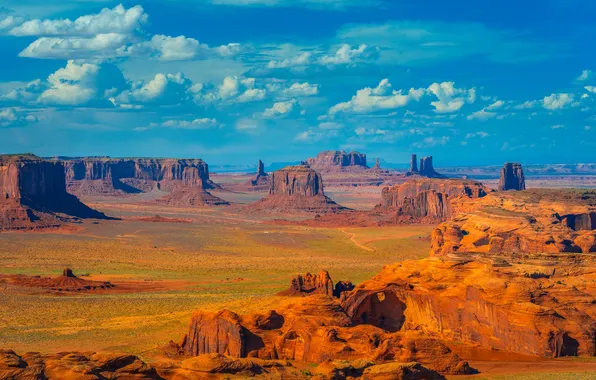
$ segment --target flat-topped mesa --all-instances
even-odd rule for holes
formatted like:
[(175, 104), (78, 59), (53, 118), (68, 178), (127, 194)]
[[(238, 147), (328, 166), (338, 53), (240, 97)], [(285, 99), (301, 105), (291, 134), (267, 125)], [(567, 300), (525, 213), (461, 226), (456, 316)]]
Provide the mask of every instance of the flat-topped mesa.
[(200, 159), (143, 158), (83, 157), (85, 158), (63, 159), (69, 191), (82, 195), (112, 195), (126, 193), (132, 193), (149, 192), (155, 190), (171, 191), (178, 188), (185, 187), (208, 189), (216, 187), (211, 180), (210, 182), (208, 165)]
[(455, 179), (412, 179), (403, 184), (384, 188), (381, 195), (382, 197), (381, 204), (376, 208), (393, 211), (397, 211), (397, 217), (408, 218), (415, 221), (443, 221), (450, 217), (454, 212), (454, 207), (451, 200), (462, 196), (472, 198), (477, 198), (485, 196), (488, 191), (486, 187), (479, 182)]
[(437, 256), (455, 254), (467, 256), (479, 253), (487, 253), (499, 255), (524, 254), (591, 253), (596, 253), (596, 195), (595, 191), (559, 190), (542, 189), (514, 192), (493, 192), (480, 199), (459, 199), (457, 209), (461, 212), (446, 222), (439, 225), (431, 234), (431, 254)]
[(348, 153), (344, 151), (324, 151), (319, 153), (316, 158), (309, 158), (306, 163), (313, 168), (321, 172), (330, 171), (360, 171), (368, 169), (367, 163), (366, 154), (353, 151)]
[(90, 218), (105, 218), (104, 214), (91, 209), (82, 203), (74, 196), (67, 193), (65, 179), (65, 171), (62, 163), (47, 161), (33, 155), (5, 155), (0, 157), (0, 229), (24, 229), (57, 227), (61, 225), (71, 217)]
[(346, 209), (325, 196), (323, 189), (323, 181), (321, 175), (308, 165), (299, 165), (286, 167), (275, 172), (270, 175), (270, 182), (269, 195), (259, 201), (246, 206), (249, 211), (270, 212), (291, 212), (322, 213), (335, 212)]
[(284, 195), (291, 196), (296, 195), (301, 196), (312, 197), (320, 195), (323, 196), (323, 183), (321, 175), (307, 165), (300, 165), (296, 166), (292, 166), (281, 169), (273, 173), (270, 188), (270, 195)]
[(501, 168), (500, 178), (498, 186), (498, 190), (501, 191), (515, 190), (518, 191), (526, 189), (525, 183), (525, 179), (522, 166), (520, 163), (506, 163), (502, 169)]

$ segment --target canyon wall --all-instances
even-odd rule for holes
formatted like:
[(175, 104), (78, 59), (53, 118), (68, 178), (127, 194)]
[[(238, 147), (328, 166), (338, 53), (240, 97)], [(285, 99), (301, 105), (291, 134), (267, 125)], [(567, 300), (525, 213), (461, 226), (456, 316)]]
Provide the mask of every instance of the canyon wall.
[(33, 155), (6, 155), (0, 157), (0, 229), (24, 229), (60, 226), (67, 218), (66, 216), (86, 218), (105, 218), (103, 214), (91, 209), (80, 202), (77, 198), (66, 191), (65, 170), (62, 163), (47, 161)]
[(477, 198), (485, 196), (488, 190), (479, 182), (453, 179), (413, 179), (403, 184), (384, 188), (381, 194), (381, 203), (376, 209), (380, 209), (396, 211), (399, 216), (410, 217), (415, 220), (426, 219), (440, 221), (450, 217), (453, 213), (452, 199), (461, 196), (472, 198)]
[(210, 180), (208, 166), (204, 161), (197, 159), (145, 158), (123, 158), (90, 157), (86, 158), (63, 159), (69, 191), (82, 195), (112, 195), (120, 193), (132, 193), (147, 192), (155, 190), (171, 191), (180, 187), (187, 187), (209, 189), (215, 186)]

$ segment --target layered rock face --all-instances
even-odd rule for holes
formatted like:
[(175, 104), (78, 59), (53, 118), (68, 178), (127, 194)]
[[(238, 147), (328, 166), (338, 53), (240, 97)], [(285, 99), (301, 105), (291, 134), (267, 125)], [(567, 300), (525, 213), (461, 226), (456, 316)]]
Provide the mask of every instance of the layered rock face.
[(497, 192), (480, 199), (458, 199), (456, 207), (460, 210), (461, 214), (438, 226), (432, 233), (432, 254), (440, 256), (452, 253), (474, 253), (478, 252), (491, 253), (596, 253), (596, 194), (592, 191), (579, 192), (575, 190), (547, 190), (543, 189), (517, 192)]
[(355, 152), (346, 153), (345, 151), (324, 151), (319, 153), (316, 158), (310, 158), (307, 160), (307, 164), (317, 170), (322, 172), (329, 171), (347, 171), (354, 170), (361, 171), (364, 169), (368, 169), (367, 163), (366, 154)]
[(263, 161), (259, 160), (257, 166), (257, 172), (255, 176), (251, 181), (251, 186), (256, 189), (269, 189), (271, 180), (271, 178), (268, 173), (265, 172)]
[(270, 184), (269, 195), (261, 200), (248, 206), (249, 210), (265, 212), (313, 212), (317, 213), (336, 212), (343, 209), (343, 208), (324, 195), (323, 182), (321, 175), (307, 165), (299, 165), (284, 168), (271, 174), (271, 180)]
[(381, 195), (382, 199), (380, 205), (377, 209), (396, 211), (399, 217), (403, 217), (410, 218), (414, 221), (440, 221), (445, 220), (453, 214), (454, 208), (452, 204), (453, 199), (460, 197), (477, 198), (485, 196), (488, 190), (480, 183), (472, 181), (453, 179), (413, 179), (401, 185), (383, 188)]
[(342, 300), (342, 307), (355, 324), (370, 324), (391, 331), (417, 330), (447, 342), (528, 355), (553, 357), (564, 356), (596, 356), (596, 286), (589, 279), (596, 275), (595, 258), (527, 256), (514, 256), (506, 259), (484, 255), (471, 260), (455, 258), (409, 261), (389, 266), (371, 280), (359, 285)]
[(185, 355), (220, 354), (238, 357), (291, 360), (314, 363), (321, 363), (329, 359), (336, 360), (368, 359), (379, 363), (390, 362), (408, 362), (417, 361), (437, 371), (448, 373), (469, 373), (470, 369), (467, 363), (460, 360), (458, 356), (438, 341), (420, 333), (411, 331), (392, 333), (371, 325), (354, 326), (352, 321), (335, 300), (325, 295), (298, 298), (296, 303), (265, 314), (257, 314), (241, 316), (226, 310), (216, 313), (195, 312), (192, 317), (188, 333), (180, 345), (180, 353)]
[(154, 190), (172, 191), (181, 187), (207, 189), (213, 188), (214, 184), (210, 181), (208, 165), (203, 160), (190, 159), (116, 158), (97, 158), (92, 157), (77, 159), (63, 159), (69, 191), (81, 195), (112, 195), (116, 194), (148, 192)]
[(64, 167), (59, 163), (46, 161), (33, 155), (8, 155), (0, 157), (0, 229), (27, 229), (59, 226), (71, 217), (90, 218), (105, 218), (105, 215), (89, 208), (72, 195), (66, 192), (65, 174)]
[(497, 188), (501, 191), (516, 190), (518, 191), (526, 189), (525, 183), (525, 179), (521, 163), (506, 163), (501, 170), (499, 183)]

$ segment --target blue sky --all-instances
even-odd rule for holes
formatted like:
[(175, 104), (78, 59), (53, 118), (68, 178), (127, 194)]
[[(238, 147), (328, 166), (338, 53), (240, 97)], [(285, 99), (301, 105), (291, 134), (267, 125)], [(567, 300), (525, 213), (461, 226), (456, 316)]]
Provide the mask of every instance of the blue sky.
[(55, 0), (4, 0), (0, 12), (0, 152), (31, 152), (41, 155), (86, 155), (199, 157), (215, 164), (245, 164), (260, 158), (267, 162), (301, 160), (327, 149), (358, 150), (391, 162), (406, 162), (410, 153), (435, 156), (436, 165), (498, 164), (509, 159), (529, 163), (596, 162), (596, 23), (596, 3), (590, 0), (561, 0), (480, 2), (476, 1), (294, 0), (157, 0), (125, 2), (102, 0), (59, 1)]

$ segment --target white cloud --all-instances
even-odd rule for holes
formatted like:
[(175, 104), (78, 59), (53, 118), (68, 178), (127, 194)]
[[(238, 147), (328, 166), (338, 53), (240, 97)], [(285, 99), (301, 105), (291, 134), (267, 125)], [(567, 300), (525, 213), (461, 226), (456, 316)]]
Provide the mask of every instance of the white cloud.
[(311, 64), (313, 61), (313, 54), (310, 52), (305, 52), (296, 56), (276, 61), (277, 60), (272, 60), (268, 62), (267, 67), (271, 69), (286, 68), (294, 67), (299, 66), (305, 66)]
[(313, 96), (318, 94), (319, 90), (319, 86), (316, 84), (311, 84), (307, 82), (302, 83), (294, 83), (288, 88), (282, 89), (282, 94), (289, 97), (298, 97)]
[(293, 99), (289, 101), (280, 102), (276, 102), (272, 107), (267, 109), (262, 113), (262, 117), (267, 119), (288, 117), (295, 116), (299, 116), (304, 114), (304, 112), (301, 108), (300, 104), (297, 100)]
[(470, 133), (466, 134), (466, 139), (475, 138), (473, 137), (485, 138), (490, 136), (491, 135), (484, 131), (480, 131), (478, 132)]
[(586, 86), (584, 87), (586, 91), (596, 94), (596, 86)]
[(11, 15), (0, 19), (0, 32), (4, 31), (9, 30), (17, 26), (22, 24), (25, 20), (21, 17), (16, 17)]
[(580, 82), (584, 82), (594, 77), (594, 73), (590, 70), (583, 70), (579, 77), (576, 80)]
[(0, 108), (0, 127), (11, 127), (24, 125), (34, 123), (38, 121), (37, 117), (30, 115), (26, 113), (22, 110), (15, 107), (9, 108)]
[(350, 113), (367, 113), (385, 109), (395, 109), (405, 106), (412, 101), (417, 101), (424, 95), (424, 89), (411, 89), (405, 94), (401, 91), (392, 90), (392, 86), (388, 79), (383, 79), (376, 88), (372, 88), (368, 87), (357, 91), (356, 95), (349, 101), (337, 104), (330, 108), (329, 113), (336, 114), (341, 112)]
[(107, 103), (105, 100), (108, 95), (122, 89), (125, 85), (125, 81), (123, 76), (119, 69), (112, 65), (106, 64), (78, 63), (74, 61), (68, 61), (66, 67), (58, 70), (49, 76), (48, 81), (48, 88), (40, 94), (38, 101), (40, 103), (54, 105), (85, 105), (96, 101), (105, 105)]
[(237, 43), (232, 43), (213, 48), (193, 38), (182, 36), (174, 37), (163, 35), (154, 35), (151, 40), (141, 42), (122, 48), (118, 55), (143, 56), (147, 56), (162, 61), (173, 61), (196, 60), (220, 57), (232, 57), (242, 53), (248, 49), (244, 46)]
[(542, 104), (544, 108), (551, 110), (557, 110), (565, 108), (573, 103), (574, 99), (574, 94), (564, 93), (554, 93), (544, 98)]
[(165, 74), (159, 73), (150, 81), (146, 83), (142, 82), (137, 82), (133, 84), (131, 89), (121, 93), (117, 96), (110, 99), (114, 105), (120, 106), (128, 104), (145, 104), (150, 103), (162, 105), (173, 105), (182, 103), (189, 98), (189, 90), (193, 83), (181, 73), (173, 74)]
[(91, 37), (69, 37), (65, 38), (57, 37), (43, 37), (34, 41), (18, 54), (21, 57), (48, 59), (65, 59), (100, 58), (118, 55), (117, 50), (123, 47), (128, 39), (127, 35), (115, 33), (109, 33), (107, 34), (101, 34)]
[(529, 109), (534, 108), (537, 104), (539, 102), (535, 101), (525, 101), (524, 103), (517, 105), (513, 108), (520, 110), (525, 109)]
[(318, 62), (323, 65), (328, 65), (353, 64), (359, 62), (366, 62), (373, 61), (379, 58), (380, 54), (380, 49), (377, 47), (369, 46), (365, 44), (362, 44), (354, 48), (348, 44), (342, 44), (333, 55), (325, 55), (320, 58)]
[(39, 96), (47, 87), (47, 83), (43, 82), (39, 79), (27, 83), (26, 87), (15, 88), (4, 94), (0, 94), (0, 101), (4, 102), (24, 104), (30, 104), (35, 102)]
[(486, 107), (484, 108), (489, 111), (496, 110), (502, 108), (505, 103), (501, 100), (498, 100)]
[(497, 114), (493, 112), (488, 112), (484, 109), (481, 110), (473, 113), (467, 116), (468, 121), (469, 120), (475, 120), (484, 121), (488, 120), (497, 116)]
[(214, 118), (200, 118), (190, 121), (182, 120), (178, 120), (174, 119), (165, 121), (160, 126), (168, 128), (185, 129), (204, 129), (213, 127), (217, 125), (217, 120)]
[(471, 104), (475, 102), (476, 98), (476, 92), (475, 88), (469, 89), (456, 88), (453, 82), (444, 82), (440, 83), (434, 83), (428, 87), (428, 91), (437, 97), (438, 101), (432, 102), (431, 103), (435, 108), (435, 112), (440, 113), (451, 113), (460, 110), (466, 103)]
[(9, 33), (16, 36), (86, 36), (101, 34), (113, 33), (128, 34), (140, 28), (149, 19), (141, 6), (138, 5), (127, 9), (120, 4), (112, 9), (106, 8), (102, 9), (100, 13), (82, 16), (73, 21), (69, 19), (44, 20), (36, 19), (27, 21), (18, 26), (11, 29)]
[(565, 127), (564, 125), (558, 124), (559, 125), (554, 125), (550, 128), (554, 130), (559, 129), (564, 129)]

